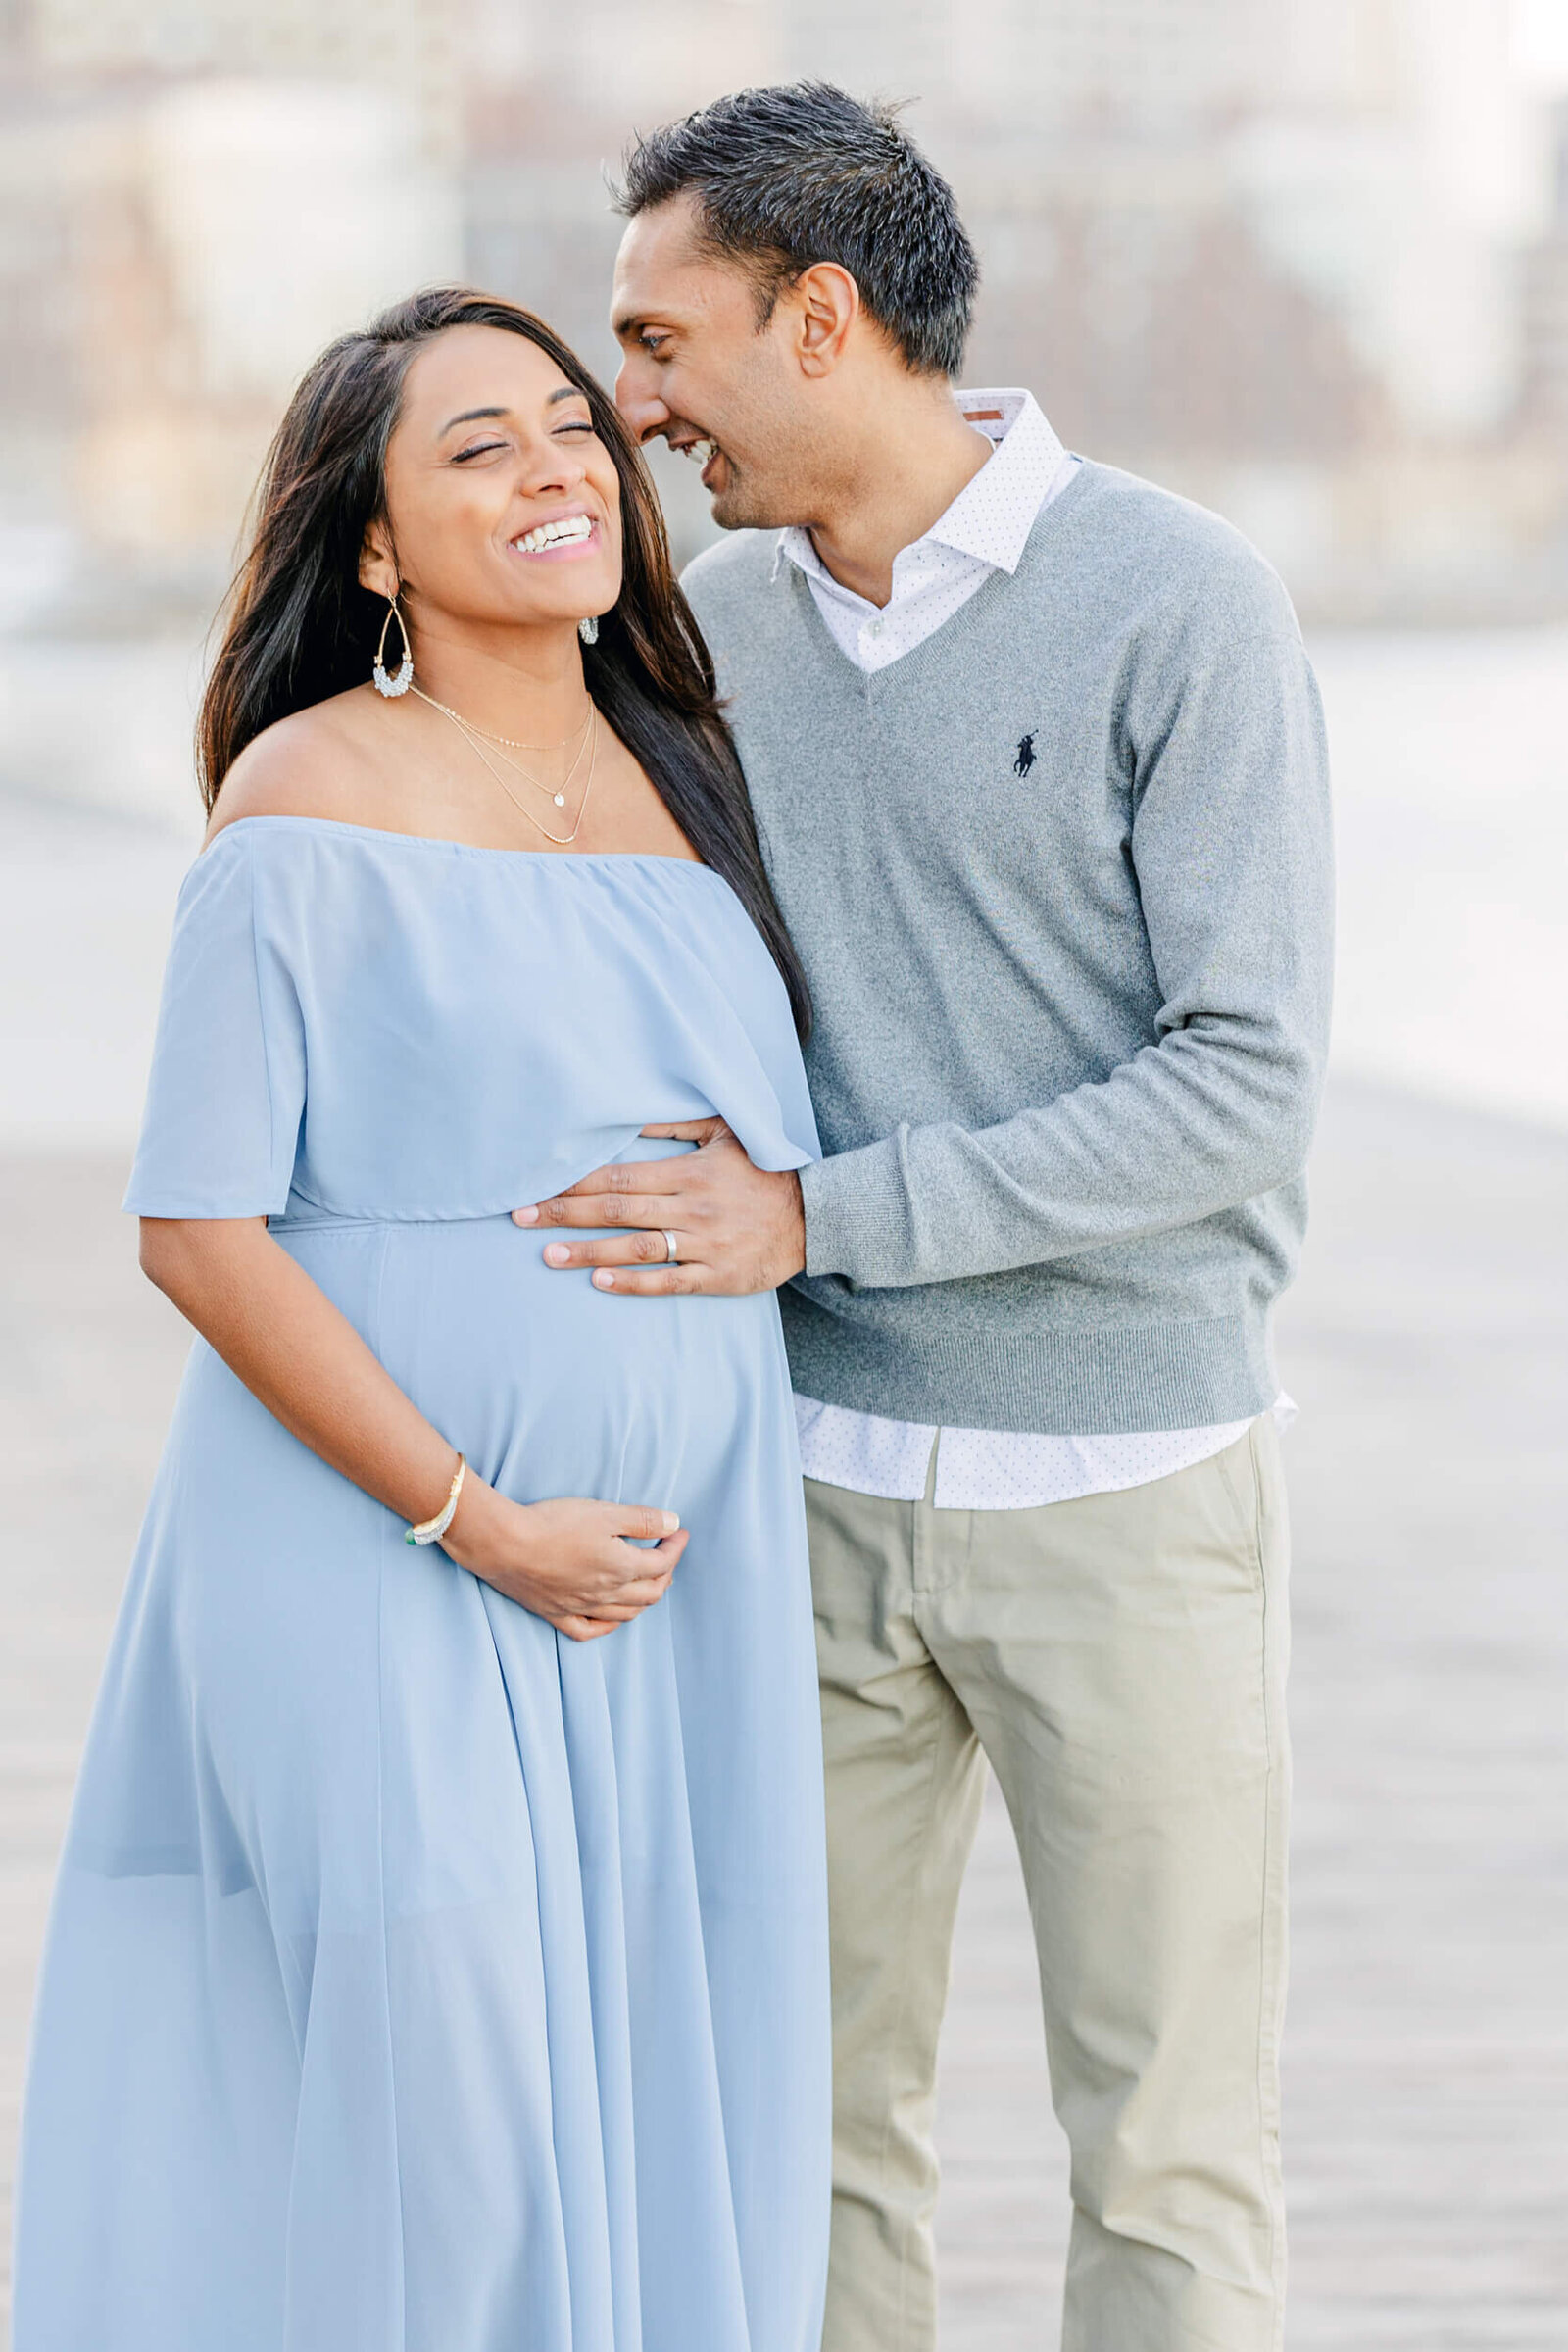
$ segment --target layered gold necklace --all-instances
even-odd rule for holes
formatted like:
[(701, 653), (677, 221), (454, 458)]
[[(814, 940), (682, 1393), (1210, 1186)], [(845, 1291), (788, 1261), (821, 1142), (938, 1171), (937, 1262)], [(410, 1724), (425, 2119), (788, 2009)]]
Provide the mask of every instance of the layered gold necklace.
[[(590, 697), (587, 710), (577, 729), (559, 743), (542, 747), (489, 733), (450, 707), (429, 696), (416, 685), (412, 692), (447, 718), (461, 733), (498, 786), (521, 815), (555, 847), (568, 847), (578, 836), (587, 807), (597, 762), (599, 712)], [(567, 807), (567, 792), (586, 756), (588, 770), (572, 828), (565, 836), (554, 834), (514, 792), (484, 748), (489, 743), (507, 766), (537, 791), (546, 795), (558, 809)], [(578, 747), (559, 787), (534, 776), (509, 754), (514, 750), (561, 751), (575, 743)]]

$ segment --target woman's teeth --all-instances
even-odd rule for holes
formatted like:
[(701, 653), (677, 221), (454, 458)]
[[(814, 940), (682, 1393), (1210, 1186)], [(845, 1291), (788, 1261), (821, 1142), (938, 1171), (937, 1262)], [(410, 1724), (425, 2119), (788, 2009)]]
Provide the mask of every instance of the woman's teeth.
[(517, 550), (527, 553), (536, 553), (557, 545), (582, 540), (590, 536), (594, 527), (592, 519), (585, 514), (567, 517), (542, 525), (514, 539), (512, 544)]

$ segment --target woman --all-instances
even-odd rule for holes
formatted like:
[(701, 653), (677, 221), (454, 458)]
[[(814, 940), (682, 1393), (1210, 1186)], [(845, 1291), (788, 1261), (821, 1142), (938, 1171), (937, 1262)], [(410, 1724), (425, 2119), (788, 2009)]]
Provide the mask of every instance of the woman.
[(143, 1217), (143, 1265), (199, 1330), (96, 1710), (57, 1891), (34, 2034), (19, 2213), (17, 2352), (813, 2352), (820, 2322), (830, 2125), (819, 1743), (802, 1510), (785, 1365), (773, 1298), (650, 1299), (636, 1318), (542, 1257), (506, 1212), (614, 1157), (668, 1152), (637, 1133), (651, 1103), (667, 1131), (719, 1113), (761, 1166), (797, 1167), (817, 1149), (797, 1045), (806, 993), (765, 880), (742, 782), (639, 458), (605, 394), (544, 325), (509, 304), (447, 291), (410, 300), (317, 363), (283, 421), (199, 731), (212, 826), (181, 900), (130, 1206)]

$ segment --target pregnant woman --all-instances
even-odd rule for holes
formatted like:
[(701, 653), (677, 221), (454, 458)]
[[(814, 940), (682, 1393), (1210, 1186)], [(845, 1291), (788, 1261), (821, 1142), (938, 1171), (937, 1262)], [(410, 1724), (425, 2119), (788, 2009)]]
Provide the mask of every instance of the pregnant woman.
[(555, 1275), (507, 1212), (613, 1158), (668, 1154), (638, 1131), (652, 1106), (666, 1138), (717, 1115), (760, 1167), (799, 1167), (817, 1150), (797, 1043), (806, 992), (763, 873), (743, 784), (639, 459), (606, 395), (545, 326), (504, 302), (422, 294), (323, 355), (282, 424), (200, 727), (212, 827), (181, 897), (130, 1207), (143, 1218), (143, 1265), (199, 1331), (96, 1708), (54, 1903), (27, 2088), (19, 2225), (16, 2352), (815, 2352), (827, 2247), (828, 2038), (819, 1735), (795, 1427), (773, 1297), (667, 1296), (630, 1317), (584, 1277)]

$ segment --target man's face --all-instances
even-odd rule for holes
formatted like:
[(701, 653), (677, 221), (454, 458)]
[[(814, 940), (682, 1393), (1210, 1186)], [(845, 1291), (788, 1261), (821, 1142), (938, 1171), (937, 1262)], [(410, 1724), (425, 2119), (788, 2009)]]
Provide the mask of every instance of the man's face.
[(623, 356), (614, 390), (617, 404), (639, 442), (663, 437), (674, 450), (695, 454), (721, 528), (765, 527), (811, 519), (802, 509), (808, 425), (802, 378), (791, 361), (787, 305), (759, 329), (756, 286), (738, 266), (704, 252), (695, 234), (691, 199), (680, 195), (632, 219), (621, 242), (613, 281), (611, 322)]

